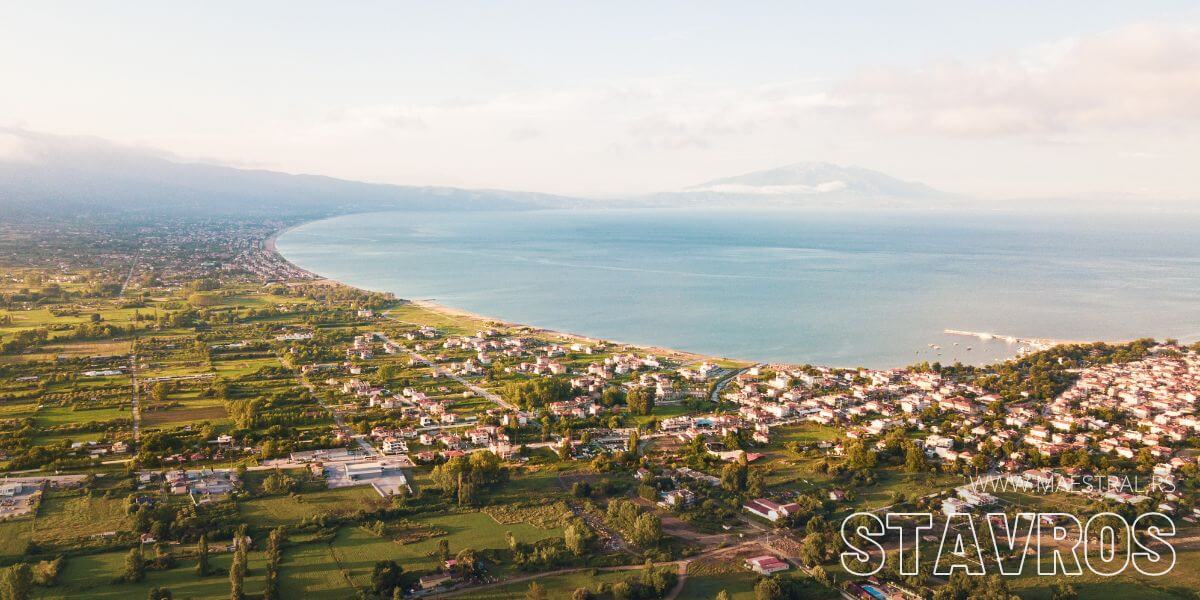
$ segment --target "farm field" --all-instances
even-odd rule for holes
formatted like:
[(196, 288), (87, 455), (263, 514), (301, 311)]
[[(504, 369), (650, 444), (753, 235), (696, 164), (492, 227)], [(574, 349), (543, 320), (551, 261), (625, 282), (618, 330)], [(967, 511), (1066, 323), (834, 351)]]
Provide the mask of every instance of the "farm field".
[(39, 542), (62, 542), (77, 538), (106, 532), (128, 530), (129, 524), (123, 499), (111, 498), (75, 493), (50, 492), (43, 500), (38, 512), (33, 529), (33, 540)]
[[(586, 570), (579, 572), (536, 578), (537, 583), (543, 587), (548, 599), (568, 598), (577, 588), (587, 588), (594, 592), (602, 585), (606, 584), (610, 585), (640, 575), (641, 569), (617, 571), (600, 571)], [(518, 582), (472, 593), (467, 593), (457, 597), (463, 600), (525, 600), (529, 588), (530, 582)], [(683, 599), (692, 597), (680, 594)]]
[[(70, 557), (56, 586), (45, 588), (35, 588), (38, 600), (57, 600), (71, 598), (84, 598), (106, 600), (144, 599), (151, 588), (163, 586), (171, 589), (175, 598), (192, 598), (198, 600), (212, 600), (228, 598), (230, 589), (228, 573), (232, 559), (232, 553), (214, 554), (210, 556), (211, 575), (200, 577), (196, 574), (194, 560), (180, 559), (174, 568), (166, 571), (148, 570), (144, 581), (137, 583), (111, 583), (112, 577), (121, 571), (127, 553), (123, 551)], [(265, 571), (265, 557), (263, 552), (248, 552), (249, 571), (245, 579), (246, 594), (261, 593)]]
[(531, 543), (544, 538), (562, 536), (561, 528), (544, 529), (524, 523), (500, 524), (484, 513), (470, 512), (413, 519), (416, 523), (446, 532), (444, 536), (436, 536), (414, 543), (400, 544), (373, 534), (359, 527), (342, 528), (331, 547), (341, 566), (351, 571), (356, 580), (364, 574), (368, 575), (378, 557), (385, 556), (397, 561), (407, 571), (432, 571), (439, 564), (433, 556), (441, 539), (447, 540), (452, 554), (468, 548), (480, 551), (487, 549), (503, 549), (507, 548), (506, 533), (511, 531), (518, 541)]
[(31, 539), (34, 525), (34, 519), (25, 517), (20, 519), (0, 521), (0, 558), (6, 558), (18, 556), (24, 553), (28, 544)]
[(268, 496), (239, 502), (239, 511), (250, 525), (266, 528), (294, 524), (305, 518), (324, 513), (333, 514), (345, 514), (358, 510), (367, 509), (382, 499), (370, 486), (356, 486), (344, 488), (307, 492), (295, 498), (289, 495)]

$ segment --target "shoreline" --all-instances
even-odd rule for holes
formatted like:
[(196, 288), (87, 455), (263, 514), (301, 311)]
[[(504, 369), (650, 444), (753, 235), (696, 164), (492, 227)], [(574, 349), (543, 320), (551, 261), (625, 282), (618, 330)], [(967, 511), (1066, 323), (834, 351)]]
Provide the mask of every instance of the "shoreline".
[[(473, 319), (512, 328), (525, 328), (536, 334), (555, 336), (571, 341), (595, 344), (601, 343), (634, 348), (646, 352), (695, 361), (720, 361), (738, 364), (741, 368), (756, 365), (776, 365), (793, 367), (801, 364), (776, 361), (758, 361), (686, 351), (657, 345), (622, 342), (618, 340), (601, 338), (512, 321), (442, 304), (430, 299), (413, 299), (396, 297), (397, 301), (446, 316)], [(298, 266), (279, 251), (276, 242), (279, 237), (304, 225), (346, 215), (334, 215), (283, 227), (263, 240), (263, 249), (297, 270), (310, 275), (312, 283), (343, 286), (361, 291), (375, 293), (395, 293), (384, 290), (370, 290), (327, 277)], [(1062, 345), (1102, 343), (1111, 344), (1127, 343), (1131, 340), (1116, 341), (1108, 340), (1081, 341), (972, 332), (944, 329), (943, 335), (966, 335), (982, 338), (983, 334), (997, 339), (1010, 338), (1016, 340), (1036, 342), (1034, 353)], [(1011, 356), (991, 362), (972, 365), (978, 367), (1001, 363), (1021, 358), (1022, 353), (1014, 352)], [(905, 368), (912, 365), (905, 365), (900, 367), (879, 368), (875, 370), (886, 370), (892, 368)], [(832, 368), (853, 368), (830, 365), (817, 365)]]
[[(403, 298), (397, 297), (397, 301), (446, 316), (472, 319), (497, 324), (504, 327), (529, 329), (533, 333), (560, 337), (565, 340), (593, 344), (608, 344), (633, 348), (655, 354), (674, 357), (692, 361), (718, 361), (738, 363), (742, 368), (765, 363), (737, 358), (710, 355), (652, 345), (623, 342), (618, 340), (600, 338), (523, 323), (519, 323), (438, 303), (432, 300)], [(276, 231), (262, 242), (264, 251), (271, 253), (295, 269), (308, 274), (313, 278), (311, 283), (342, 286), (366, 292), (379, 293), (392, 293), (385, 290), (370, 290), (330, 278), (300, 267), (290, 260), (279, 251), (276, 242), (279, 237), (303, 225), (321, 220), (321, 219), (288, 226)]]

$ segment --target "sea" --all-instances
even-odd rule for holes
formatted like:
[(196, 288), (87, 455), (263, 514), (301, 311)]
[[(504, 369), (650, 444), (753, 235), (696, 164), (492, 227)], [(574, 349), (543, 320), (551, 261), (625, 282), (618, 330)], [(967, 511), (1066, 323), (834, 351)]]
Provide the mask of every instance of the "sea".
[[(753, 361), (886, 369), (921, 362), (982, 364), (1003, 360), (1033, 348), (1028, 339), (1123, 341), (1143, 337), (1200, 340), (1200, 217), (1196, 214), (1097, 214), (789, 209), (639, 209), (476, 212), (390, 212), (355, 214), (302, 224), (279, 236), (276, 247), (290, 261), (317, 274), (355, 286), (433, 302), (513, 322), (628, 343), (650, 345)], [(951, 334), (947, 330), (1009, 336), (1016, 340)]]

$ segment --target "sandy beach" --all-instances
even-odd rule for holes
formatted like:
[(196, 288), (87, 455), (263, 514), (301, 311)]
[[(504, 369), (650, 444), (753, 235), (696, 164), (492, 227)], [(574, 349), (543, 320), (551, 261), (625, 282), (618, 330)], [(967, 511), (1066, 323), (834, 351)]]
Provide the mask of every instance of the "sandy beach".
[[(522, 323), (518, 323), (441, 304), (429, 299), (413, 299), (397, 298), (402, 302), (433, 312), (452, 317), (466, 318), (509, 328), (524, 328), (535, 334), (554, 337), (566, 342), (576, 342), (590, 344), (609, 344), (636, 349), (647, 353), (669, 357), (681, 362), (726, 361), (750, 366), (756, 362), (734, 358), (705, 355), (657, 346), (627, 343), (616, 340), (602, 339), (574, 333), (544, 328)], [(299, 270), (312, 275), (313, 279), (310, 283), (344, 286), (370, 292), (387, 292), (387, 290), (369, 290), (329, 278), (300, 267), (279, 252), (276, 241), (282, 235), (304, 224), (302, 223), (284, 228), (274, 233), (263, 241), (264, 250), (273, 253), (281, 260)]]

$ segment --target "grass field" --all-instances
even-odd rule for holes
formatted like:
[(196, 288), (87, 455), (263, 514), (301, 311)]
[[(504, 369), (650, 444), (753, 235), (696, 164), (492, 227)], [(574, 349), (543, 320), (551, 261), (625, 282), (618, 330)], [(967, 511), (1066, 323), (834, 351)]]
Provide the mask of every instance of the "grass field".
[(790, 442), (810, 443), (822, 441), (830, 441), (836, 439), (839, 433), (838, 429), (813, 423), (801, 423), (771, 428), (771, 447), (780, 447)]
[(129, 524), (123, 499), (96, 497), (84, 495), (61, 496), (51, 495), (44, 498), (38, 512), (32, 538), (39, 542), (60, 542), (99, 533), (127, 529)]
[[(437, 536), (414, 543), (402, 544), (370, 533), (359, 527), (342, 528), (332, 546), (333, 555), (343, 567), (350, 571), (356, 584), (363, 586), (377, 560), (386, 559), (396, 560), (407, 571), (430, 571), (436, 568), (437, 562), (433, 556), (441, 539), (447, 540), (452, 554), (469, 547), (477, 551), (488, 549), (503, 549), (507, 547), (505, 534), (510, 530), (519, 541), (530, 542), (562, 534), (561, 528), (543, 529), (524, 523), (500, 525), (486, 514), (476, 512), (460, 514), (444, 515), (414, 520), (417, 522), (446, 532), (446, 536)], [(499, 565), (498, 570), (503, 573), (505, 566)]]
[(204, 401), (187, 401), (184, 406), (174, 407), (163, 410), (147, 410), (142, 413), (142, 426), (150, 428), (178, 424), (195, 423), (208, 421), (214, 424), (228, 420), (228, 413), (223, 403), (219, 400), (206, 400)]
[[(72, 557), (68, 559), (57, 586), (46, 588), (35, 588), (35, 599), (52, 600), (71, 598), (84, 598), (105, 600), (145, 599), (150, 589), (160, 586), (168, 587), (177, 599), (215, 600), (229, 598), (230, 588), (228, 572), (232, 559), (231, 553), (215, 554), (209, 557), (213, 575), (200, 577), (195, 574), (195, 561), (181, 560), (175, 568), (167, 571), (148, 571), (145, 581), (135, 584), (111, 583), (123, 568), (126, 551)], [(260, 594), (263, 584), (266, 561), (263, 552), (249, 552), (249, 572), (245, 579), (245, 590), (248, 595)]]
[(891, 469), (877, 469), (875, 473), (877, 480), (877, 485), (858, 489), (856, 499), (849, 505), (856, 509), (873, 509), (893, 504), (893, 494), (901, 494), (909, 500), (939, 491), (943, 491), (964, 483), (962, 476), (927, 473), (904, 473)]
[(239, 502), (239, 510), (248, 523), (256, 527), (272, 527), (296, 523), (302, 519), (322, 513), (338, 514), (368, 508), (372, 502), (379, 500), (380, 496), (369, 486), (358, 486), (305, 493), (298, 499), (287, 496), (275, 496), (260, 498)]
[(399, 321), (432, 326), (444, 332), (461, 335), (473, 333), (486, 325), (488, 321), (462, 316), (438, 312), (410, 304), (406, 304), (389, 310), (388, 316)]
[(219, 377), (233, 379), (254, 373), (265, 367), (276, 367), (280, 364), (278, 359), (273, 358), (252, 358), (232, 360), (217, 360), (213, 362), (213, 367)]
[(132, 418), (130, 411), (116, 408), (105, 408), (86, 410), (74, 410), (70, 407), (46, 406), (36, 412), (35, 421), (38, 426), (48, 426), (72, 423), (83, 423)]
[(753, 589), (758, 580), (758, 575), (745, 571), (740, 572), (730, 573), (698, 575), (689, 575), (680, 596), (684, 598), (702, 598), (707, 599), (714, 598), (722, 590), (727, 591), (733, 600), (754, 600), (755, 596)]
[(354, 592), (350, 584), (342, 574), (332, 556), (329, 545), (322, 543), (310, 543), (289, 548), (285, 550), (281, 564), (281, 598), (302, 598), (320, 600), (336, 600), (353, 596)]
[(18, 520), (12, 520), (0, 522), (0, 558), (14, 557), (23, 554), (32, 536), (33, 520), (26, 518)]
[[(546, 597), (554, 599), (567, 598), (578, 588), (588, 588), (595, 592), (602, 583), (614, 584), (632, 577), (636, 578), (640, 576), (641, 570), (594, 572), (588, 571), (543, 577), (536, 580), (543, 588)], [(521, 582), (459, 596), (462, 600), (524, 600), (529, 588), (530, 582)], [(681, 594), (680, 598), (690, 598), (694, 597)]]

